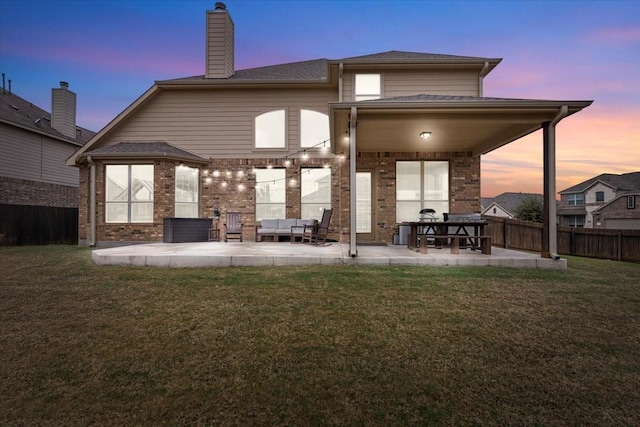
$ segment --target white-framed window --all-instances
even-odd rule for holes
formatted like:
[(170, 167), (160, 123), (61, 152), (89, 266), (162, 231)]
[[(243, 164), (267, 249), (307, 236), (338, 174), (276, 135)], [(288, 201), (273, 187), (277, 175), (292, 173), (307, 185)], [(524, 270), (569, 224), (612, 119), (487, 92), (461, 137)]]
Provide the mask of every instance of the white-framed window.
[(636, 207), (636, 202), (634, 194), (629, 196), (627, 196), (627, 208), (630, 209), (635, 209)]
[(571, 216), (567, 216), (566, 219), (566, 225), (570, 227), (580, 228), (584, 227), (585, 217), (584, 215), (573, 215)]
[(329, 117), (326, 114), (311, 110), (301, 109), (300, 114), (300, 143), (301, 147), (312, 147), (322, 142), (326, 141), (324, 147), (330, 147)]
[(286, 144), (285, 130), (286, 128), (286, 118), (285, 109), (266, 112), (255, 117), (254, 130), (255, 128), (255, 148), (285, 148)]
[(396, 222), (402, 222), (417, 221), (421, 209), (430, 208), (436, 210), (436, 216), (442, 218), (443, 214), (449, 211), (449, 162), (445, 161), (396, 161)]
[(381, 88), (381, 74), (355, 74), (355, 101), (372, 100), (381, 98), (382, 93)]
[(154, 167), (150, 164), (130, 164), (128, 165), (106, 165), (105, 172), (105, 223), (153, 223), (154, 176)]
[(331, 209), (331, 168), (301, 168), (301, 219), (315, 219), (320, 220), (324, 209)]
[(272, 169), (260, 169), (256, 170), (256, 221), (266, 219), (286, 218), (286, 170), (281, 168), (276, 168)]
[(583, 206), (584, 204), (584, 194), (582, 193), (577, 193), (573, 194), (568, 194), (568, 205), (571, 206)]
[(175, 217), (180, 218), (198, 218), (199, 173), (199, 169), (181, 165), (175, 167)]

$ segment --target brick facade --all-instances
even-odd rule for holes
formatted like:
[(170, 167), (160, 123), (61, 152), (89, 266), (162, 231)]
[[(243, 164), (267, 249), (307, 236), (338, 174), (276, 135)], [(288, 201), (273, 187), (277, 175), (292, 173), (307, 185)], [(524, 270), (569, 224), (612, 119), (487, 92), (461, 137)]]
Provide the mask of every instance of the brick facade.
[[(372, 153), (357, 153), (357, 168), (373, 172), (375, 191), (375, 235), (377, 240), (391, 244), (396, 227), (395, 197), (395, 161), (400, 160), (448, 160), (450, 164), (450, 212), (480, 212), (480, 158), (472, 156), (468, 153), (425, 153), (378, 152)], [(245, 240), (255, 239), (255, 177), (252, 172), (254, 168), (264, 168), (268, 166), (283, 167), (276, 159), (215, 159), (207, 166), (192, 164), (185, 165), (200, 168), (200, 196), (199, 217), (212, 217), (215, 207), (221, 210), (221, 223), (228, 211), (242, 211), (245, 228)], [(181, 162), (166, 160), (154, 161), (154, 205), (153, 224), (106, 224), (105, 219), (105, 162), (96, 162), (96, 239), (100, 244), (127, 243), (162, 241), (164, 217), (174, 217), (175, 183), (175, 169)], [(330, 166), (331, 170), (331, 201), (334, 212), (331, 223), (329, 238), (345, 243), (349, 241), (350, 221), (349, 209), (350, 191), (348, 159), (338, 157), (331, 159), (314, 158), (305, 160), (295, 159), (286, 169), (286, 216), (290, 218), (300, 218), (300, 198), (301, 168)], [(89, 166), (83, 165), (80, 171), (80, 197), (84, 202), (79, 208), (79, 242), (88, 242), (90, 235), (89, 203), (90, 197)]]
[(0, 177), (0, 204), (11, 205), (20, 205), (73, 208), (78, 207), (78, 188), (73, 186), (68, 186), (37, 181), (27, 180), (5, 177)]

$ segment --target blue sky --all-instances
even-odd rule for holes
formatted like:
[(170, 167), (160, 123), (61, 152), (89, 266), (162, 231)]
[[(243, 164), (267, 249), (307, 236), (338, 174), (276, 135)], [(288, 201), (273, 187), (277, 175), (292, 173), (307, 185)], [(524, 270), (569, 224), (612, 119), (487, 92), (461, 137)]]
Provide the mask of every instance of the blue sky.
[[(504, 58), (502, 63), (485, 78), (485, 96), (549, 99), (594, 100), (593, 106), (561, 122), (558, 128), (558, 187), (559, 191), (599, 173), (622, 173), (640, 170), (640, 49), (640, 1), (253, 1), (227, 0), (227, 7), (235, 23), (236, 69), (325, 57), (332, 59), (395, 50)], [(204, 74), (205, 11), (213, 9), (216, 1), (86, 0), (3, 0), (0, 4), (0, 69), (12, 83), (14, 93), (50, 111), (50, 91), (63, 79), (78, 96), (78, 125), (98, 131), (158, 80)], [(537, 133), (482, 157), (482, 196), (493, 196), (506, 191), (542, 192), (542, 137)]]

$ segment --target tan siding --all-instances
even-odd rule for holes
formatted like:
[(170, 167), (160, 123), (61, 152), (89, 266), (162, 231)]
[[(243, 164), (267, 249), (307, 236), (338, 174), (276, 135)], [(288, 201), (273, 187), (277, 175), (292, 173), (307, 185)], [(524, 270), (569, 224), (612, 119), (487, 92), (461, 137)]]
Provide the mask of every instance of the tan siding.
[(0, 128), (0, 176), (72, 186), (78, 186), (78, 170), (74, 167), (65, 166), (66, 159), (74, 153), (75, 147), (42, 135), (29, 132), (10, 126), (2, 124)]
[[(381, 72), (383, 89), (382, 97), (395, 97), (422, 94), (464, 96), (478, 96), (478, 72), (471, 70), (467, 71), (463, 70), (405, 70), (401, 71), (387, 71)], [(345, 72), (343, 78), (343, 93), (344, 101), (354, 101), (354, 82), (356, 72)]]
[[(328, 102), (337, 100), (337, 93), (331, 89), (285, 90), (210, 91), (169, 91), (161, 93), (149, 104), (109, 139), (108, 145), (126, 142), (165, 141), (191, 151), (201, 156), (219, 158), (257, 158), (272, 155), (262, 150), (255, 152), (254, 147), (253, 134), (254, 118), (261, 113), (285, 108), (287, 124), (288, 152), (295, 152), (300, 149), (299, 138), (300, 108), (311, 109), (328, 114)], [(281, 150), (273, 152), (273, 156), (281, 156), (285, 153)]]
[(206, 38), (207, 54), (207, 69), (206, 76), (209, 78), (226, 78), (234, 74), (234, 26), (227, 13), (210, 11), (207, 15), (207, 34)]

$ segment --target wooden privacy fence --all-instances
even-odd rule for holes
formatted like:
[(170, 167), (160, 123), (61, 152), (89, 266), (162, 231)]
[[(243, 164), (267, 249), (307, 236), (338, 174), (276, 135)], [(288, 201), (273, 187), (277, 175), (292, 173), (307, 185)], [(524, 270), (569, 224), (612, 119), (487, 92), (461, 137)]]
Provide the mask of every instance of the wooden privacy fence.
[[(592, 229), (565, 227), (558, 227), (557, 233), (558, 237), (557, 245), (559, 254), (598, 258), (629, 262), (640, 262), (640, 230), (626, 230)], [(485, 217), (488, 223), (487, 234), (491, 236), (493, 244), (507, 248), (540, 252), (542, 248), (542, 224), (538, 223), (513, 219), (489, 217)]]
[(40, 245), (45, 244), (78, 244), (78, 208), (72, 208), (14, 205), (0, 205), (0, 246)]

